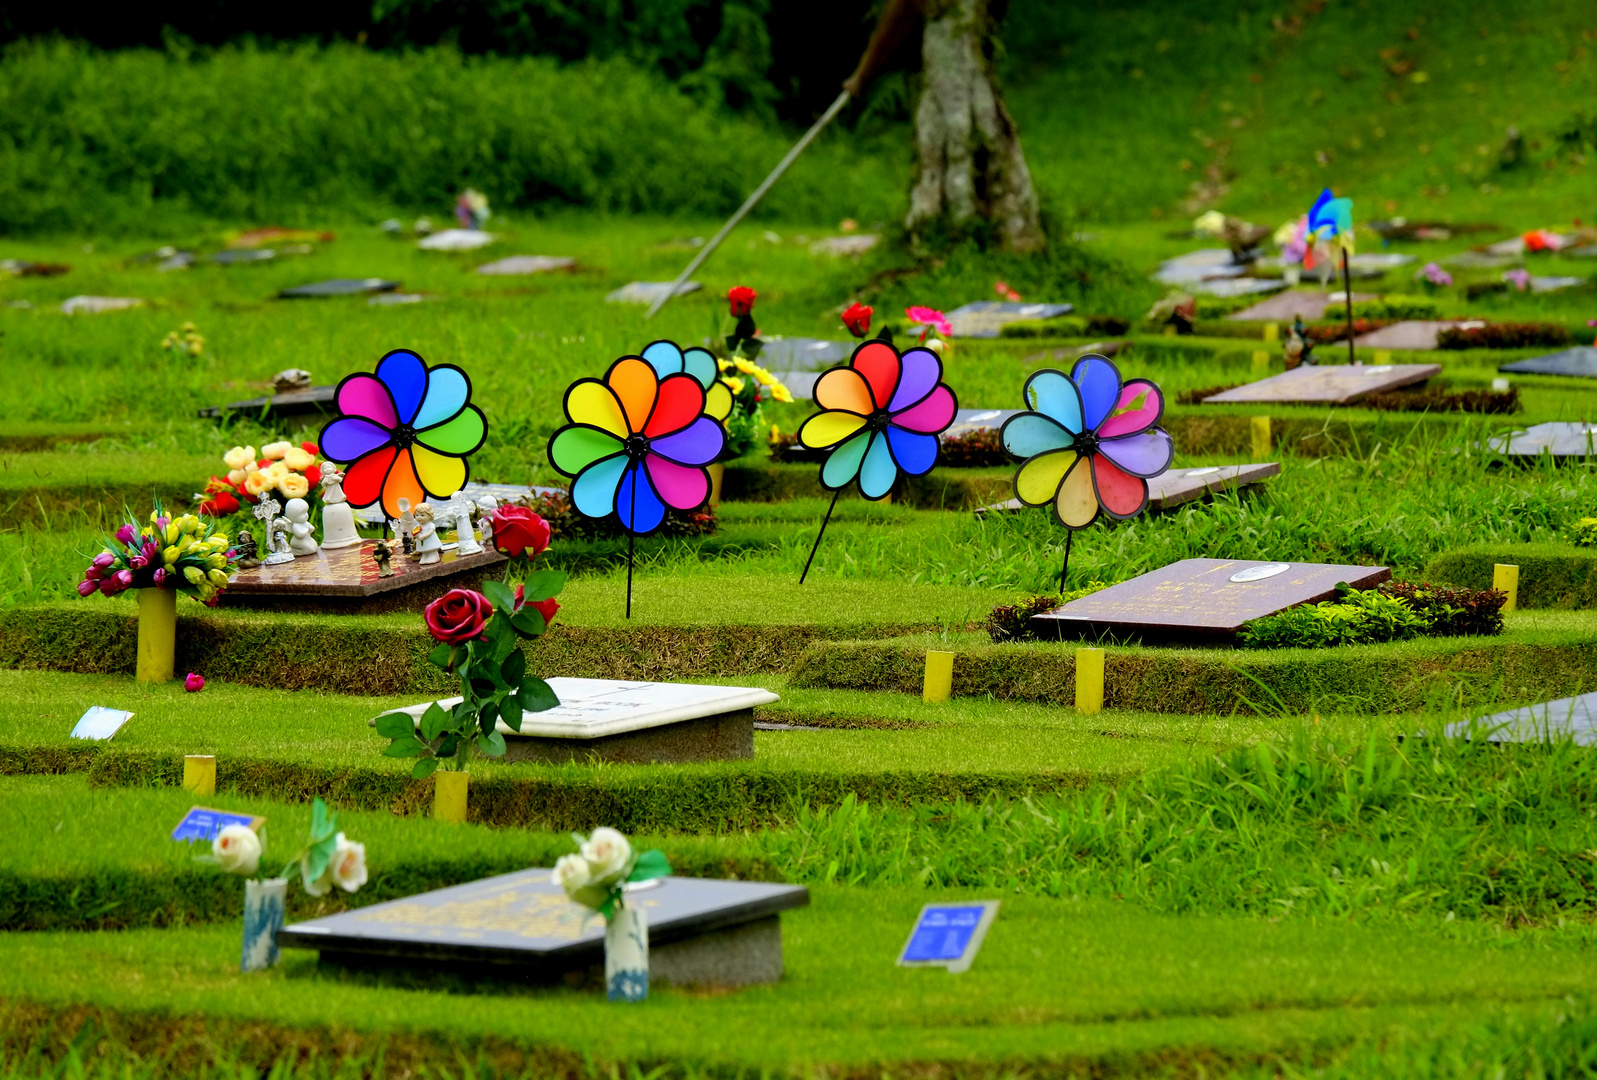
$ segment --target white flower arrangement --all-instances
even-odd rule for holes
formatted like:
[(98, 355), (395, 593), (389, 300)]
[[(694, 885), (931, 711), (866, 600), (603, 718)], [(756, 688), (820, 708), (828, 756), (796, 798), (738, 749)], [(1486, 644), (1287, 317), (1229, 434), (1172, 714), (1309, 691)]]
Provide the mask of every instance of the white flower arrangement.
[(626, 836), (614, 829), (600, 826), (586, 838), (577, 833), (572, 835), (580, 850), (557, 859), (551, 878), (562, 887), (569, 899), (602, 915), (608, 920), (624, 902), (625, 884), (652, 880), (669, 874), (671, 869), (668, 859), (659, 849), (635, 854)]
[[(353, 894), (368, 881), (364, 844), (348, 839), (337, 827), (337, 813), (330, 814), (324, 801), (319, 797), (314, 800), (311, 828), (305, 847), (285, 865), (278, 877), (288, 878), (297, 866), (303, 887), (308, 895), (319, 897), (327, 895), (335, 886)], [(257, 876), (265, 850), (265, 841), (255, 830), (243, 824), (232, 824), (221, 829), (213, 840), (211, 856), (201, 860), (216, 863), (226, 872), (248, 878)]]

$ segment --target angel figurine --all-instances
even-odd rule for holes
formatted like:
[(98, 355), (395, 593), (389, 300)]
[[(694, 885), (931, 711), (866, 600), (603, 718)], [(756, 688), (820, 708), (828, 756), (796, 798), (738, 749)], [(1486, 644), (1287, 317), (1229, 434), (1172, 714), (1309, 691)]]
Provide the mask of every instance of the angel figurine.
[(303, 498), (289, 499), (284, 510), (292, 537), (289, 543), (289, 548), (295, 556), (315, 555), (318, 551), (319, 546), (314, 536), (314, 528), (309, 519), (309, 505)]
[(287, 535), (291, 524), (286, 517), (276, 516), (282, 505), (268, 495), (260, 498), (253, 515), (265, 524), (267, 555), (262, 561), (262, 565), (279, 565), (293, 561), (294, 556), (290, 553)]
[(324, 504), (346, 503), (346, 496), (342, 489), (341, 484), (344, 476), (332, 461), (323, 461), (320, 466), (321, 477), (319, 482), (322, 490), (321, 497)]
[(498, 503), (496, 497), (489, 495), (483, 495), (476, 501), (479, 515), (477, 525), (481, 535), (481, 545), (486, 548), (492, 548), (493, 526), (493, 517), (498, 508)]
[(415, 542), (414, 538), (417, 527), (417, 523), (409, 499), (402, 497), (398, 499), (400, 516), (395, 527), (395, 537), (405, 555), (413, 554)]
[(420, 564), (425, 565), (439, 563), (442, 544), (434, 521), (435, 513), (431, 504), (424, 502), (414, 509), (413, 513), (417, 526), (415, 532), (416, 555)]
[(457, 556), (480, 554), (483, 550), (483, 545), (476, 540), (472, 517), (476, 507), (473, 501), (462, 499), (456, 515), (457, 547)]

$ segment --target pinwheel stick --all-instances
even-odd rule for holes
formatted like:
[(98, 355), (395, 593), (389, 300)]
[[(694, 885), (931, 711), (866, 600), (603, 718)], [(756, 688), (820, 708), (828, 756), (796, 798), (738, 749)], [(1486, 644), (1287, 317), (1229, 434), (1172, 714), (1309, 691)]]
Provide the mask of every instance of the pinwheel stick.
[(1356, 364), (1353, 327), (1354, 320), (1351, 293), (1348, 250), (1344, 247), (1342, 251), (1342, 271), (1344, 282), (1344, 291), (1348, 328), (1348, 338), (1349, 360), (1350, 364)]
[(633, 483), (630, 495), (631, 509), (627, 531), (629, 540), (628, 547), (628, 567), (625, 618), (630, 619), (633, 579), (636, 514), (636, 495), (637, 477), (636, 472), (633, 477)]
[(800, 584), (803, 584), (812, 563), (833, 510), (843, 489), (839, 488), (834, 493), (833, 499), (824, 518), (811, 551), (801, 574)]
[(1067, 541), (1065, 547), (1064, 559), (1060, 579), (1060, 590), (1062, 595), (1067, 592), (1066, 582), (1072, 542), (1075, 530), (1070, 528), (1067, 532)]

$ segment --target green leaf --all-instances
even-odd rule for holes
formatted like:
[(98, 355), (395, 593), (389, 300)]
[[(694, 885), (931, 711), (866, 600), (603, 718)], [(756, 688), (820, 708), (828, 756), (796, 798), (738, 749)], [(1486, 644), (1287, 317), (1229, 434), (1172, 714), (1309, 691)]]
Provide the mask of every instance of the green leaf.
[(438, 758), (429, 756), (417, 761), (412, 770), (412, 778), (417, 779), (423, 779), (431, 775), (439, 766)]
[(526, 670), (526, 655), (518, 648), (506, 657), (502, 666), (501, 671), (504, 682), (509, 686), (516, 687), (520, 685)]
[(441, 643), (430, 651), (427, 658), (430, 663), (441, 669), (448, 670), (452, 659), (453, 647), (448, 644)]
[(501, 718), (508, 727), (520, 733), (523, 715), (523, 708), (519, 697), (513, 694), (505, 697), (501, 703)]
[(514, 593), (506, 584), (496, 581), (488, 581), (482, 585), (482, 594), (487, 597), (497, 610), (508, 613), (512, 610), (514, 603)]
[(437, 739), (448, 727), (450, 720), (450, 714), (434, 701), (429, 707), (421, 718), (421, 731), (423, 738), (430, 742)]
[(621, 898), (620, 890), (616, 890), (611, 892), (597, 910), (607, 920), (612, 916)]
[(492, 701), (483, 706), (478, 718), (478, 726), (483, 735), (488, 735), (496, 730), (495, 726), (499, 713), (499, 707)]
[(652, 849), (637, 855), (633, 869), (626, 880), (636, 882), (646, 881), (665, 876), (671, 873), (671, 865), (663, 852), (657, 849)]
[(464, 697), (461, 702), (455, 705), (452, 710), (453, 727), (457, 729), (470, 727), (475, 721), (476, 708), (470, 699)]
[(412, 736), (405, 739), (395, 739), (389, 746), (382, 750), (381, 755), (396, 758), (409, 758), (421, 756), (425, 751), (425, 745)]
[(435, 753), (440, 758), (450, 758), (456, 755), (461, 739), (459, 732), (450, 732), (445, 737)]
[(313, 799), (311, 828), (310, 835), (313, 843), (319, 841), (325, 836), (328, 825), (328, 808), (322, 797), (318, 796)]
[(534, 677), (525, 678), (519, 693), (520, 702), (525, 711), (540, 712), (559, 706), (559, 701), (553, 690), (544, 680)]
[(512, 620), (512, 624), (517, 632), (525, 636), (539, 637), (546, 631), (547, 625), (541, 613), (530, 606), (525, 606), (515, 614)]
[(306, 855), (304, 873), (307, 880), (314, 881), (322, 877), (336, 850), (336, 835), (330, 835), (311, 846)]
[(402, 713), (387, 713), (377, 718), (375, 727), (377, 734), (385, 738), (394, 739), (404, 739), (412, 737), (414, 733), (414, 722), (408, 714)]
[(502, 757), (506, 752), (506, 744), (503, 736), (496, 731), (478, 737), (478, 745), (482, 752), (489, 757)]
[(542, 601), (556, 596), (564, 586), (567, 575), (565, 571), (551, 570), (540, 570), (529, 575), (524, 583), (524, 600), (530, 602)]

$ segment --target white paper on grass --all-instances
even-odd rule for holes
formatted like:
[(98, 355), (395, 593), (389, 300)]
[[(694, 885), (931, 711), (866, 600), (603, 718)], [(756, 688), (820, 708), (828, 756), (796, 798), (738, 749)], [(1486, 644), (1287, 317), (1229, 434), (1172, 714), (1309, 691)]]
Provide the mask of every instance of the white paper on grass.
[(92, 706), (84, 713), (71, 733), (71, 738), (98, 740), (109, 740), (133, 716), (132, 712), (101, 706)]
[[(546, 680), (561, 703), (556, 708), (542, 712), (525, 712), (519, 733), (501, 719), (496, 726), (501, 735), (573, 738), (598, 738), (775, 703), (781, 699), (774, 693), (758, 688), (556, 677)], [(380, 714), (404, 713), (418, 723), (432, 702), (426, 702)], [(463, 700), (458, 696), (436, 702), (446, 711)]]

